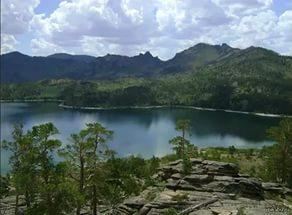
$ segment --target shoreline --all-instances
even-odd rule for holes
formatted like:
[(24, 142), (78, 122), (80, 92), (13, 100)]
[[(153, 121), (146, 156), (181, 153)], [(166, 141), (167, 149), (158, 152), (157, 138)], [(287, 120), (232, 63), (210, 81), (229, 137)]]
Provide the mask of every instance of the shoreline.
[(12, 99), (10, 100), (0, 100), (0, 103), (5, 103), (32, 102), (59, 102), (58, 106), (65, 109), (84, 110), (108, 110), (129, 109), (150, 109), (171, 108), (176, 108), (193, 109), (203, 111), (207, 111), (233, 113), (258, 116), (274, 118), (282, 118), (286, 117), (288, 118), (292, 118), (292, 115), (282, 114), (277, 114), (267, 113), (257, 112), (239, 111), (227, 109), (206, 108), (194, 106), (172, 105), (161, 105), (139, 106), (125, 106), (105, 107), (101, 107), (79, 106), (74, 106), (66, 105), (62, 104), (63, 100), (55, 99)]
[(277, 118), (283, 118), (285, 117), (292, 118), (292, 115), (278, 114), (272, 114), (257, 112), (252, 112), (240, 111), (225, 109), (206, 108), (193, 106), (187, 106), (175, 105), (171, 106), (167, 105), (147, 106), (131, 106), (111, 107), (92, 107), (80, 106), (82, 107), (59, 104), (58, 106), (65, 109), (85, 110), (106, 110), (125, 109), (151, 109), (170, 108), (178, 108), (193, 109), (203, 111), (211, 111), (215, 112), (216, 111), (220, 112), (233, 113), (250, 115), (266, 117)]
[(0, 103), (11, 103), (26, 102), (63, 102), (63, 100), (53, 99), (12, 99), (8, 100), (0, 100)]

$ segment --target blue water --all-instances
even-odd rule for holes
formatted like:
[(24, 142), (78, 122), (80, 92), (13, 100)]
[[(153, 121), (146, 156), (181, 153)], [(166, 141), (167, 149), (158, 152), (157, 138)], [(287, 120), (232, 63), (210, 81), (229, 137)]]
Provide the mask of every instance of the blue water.
[[(161, 156), (171, 152), (171, 148), (168, 141), (179, 133), (175, 129), (175, 121), (179, 119), (187, 119), (191, 120), (191, 134), (189, 138), (192, 143), (200, 147), (221, 146), (227, 147), (233, 145), (236, 147), (260, 147), (273, 143), (266, 136), (266, 130), (270, 127), (276, 125), (280, 119), (267, 117), (215, 111), (205, 111), (189, 109), (175, 108), (147, 109), (132, 109), (80, 111), (60, 108), (57, 103), (1, 103), (1, 140), (10, 140), (12, 128), (14, 123), (23, 123), (25, 129), (28, 129), (35, 125), (47, 122), (53, 122), (60, 132), (57, 136), (65, 144), (70, 144), (69, 141), (70, 134), (75, 133), (84, 128), (86, 123), (96, 121), (101, 123), (109, 129), (114, 131), (114, 137), (109, 143), (110, 148), (116, 151), (121, 156), (126, 156), (132, 154), (139, 155), (146, 158), (153, 156)], [(1, 172), (4, 173), (8, 171), (9, 167), (8, 162), (9, 152), (1, 150)]]

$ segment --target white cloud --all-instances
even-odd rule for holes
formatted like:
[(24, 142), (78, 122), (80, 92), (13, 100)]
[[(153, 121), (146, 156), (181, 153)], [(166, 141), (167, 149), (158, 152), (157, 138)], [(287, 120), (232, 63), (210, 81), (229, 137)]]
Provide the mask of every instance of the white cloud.
[(1, 34), (1, 54), (13, 51), (15, 51), (15, 47), (18, 42), (14, 37), (14, 36), (6, 34)]
[(4, 0), (2, 1), (1, 2), (1, 33), (5, 34), (9, 34), (13, 35), (25, 33), (28, 29), (29, 28), (29, 24), (34, 15), (34, 8), (38, 7), (39, 1), (40, 0)]
[(29, 0), (25, 1), (15, 0), (6, 0), (4, 7), (8, 10), (4, 15), (3, 26), (7, 34), (13, 36), (24, 33), (31, 29), (35, 37), (31, 41), (31, 51), (37, 55), (46, 55), (55, 52), (65, 52), (98, 55), (104, 55), (108, 53), (128, 55), (134, 55), (149, 50), (154, 54), (164, 59), (170, 58), (177, 52), (199, 42), (205, 42), (216, 44), (225, 42), (236, 47), (244, 48), (251, 45), (262, 46), (287, 54), (292, 54), (291, 46), (292, 30), (292, 11), (287, 11), (278, 17), (272, 9), (273, 0), (203, 0), (199, 1), (189, 0), (68, 0), (63, 0), (51, 14), (34, 14), (34, 9), (38, 4), (40, 0)]
[(266, 42), (267, 43), (270, 38), (273, 31), (277, 25), (278, 18), (277, 17), (273, 11), (269, 10), (263, 12), (261, 12), (255, 15), (251, 15), (243, 17), (239, 22), (235, 24), (230, 27), (233, 32), (234, 30), (234, 34), (235, 38), (229, 43), (232, 45), (238, 47), (244, 48), (251, 45), (264, 46)]
[(274, 30), (270, 40), (272, 45), (271, 48), (272, 48), (276, 47), (277, 51), (285, 55), (292, 55), (292, 10), (287, 10), (280, 16), (277, 25)]
[(48, 55), (53, 53), (57, 53), (66, 52), (70, 53), (70, 51), (65, 51), (65, 49), (61, 47), (47, 41), (41, 38), (37, 38), (39, 39), (32, 39), (31, 42), (32, 53), (36, 53), (40, 50), (42, 50), (42, 52), (44, 55)]
[(39, 0), (2, 0), (1, 3), (1, 54), (15, 50), (18, 43), (15, 36), (24, 34), (29, 31), (30, 23), (34, 15), (34, 9), (39, 5)]
[(273, 3), (273, 0), (211, 0), (215, 3), (222, 8), (230, 15), (238, 18), (244, 16), (259, 13), (257, 12), (265, 10), (271, 7)]
[(279, 31), (280, 35), (284, 37), (291, 42), (292, 34), (292, 10), (291, 10), (284, 12), (279, 18), (279, 22), (277, 27), (277, 31)]
[[(175, 45), (167, 44), (174, 48), (178, 48), (183, 41), (195, 37), (213, 27), (219, 26), (230, 22), (230, 18), (224, 13), (224, 11), (210, 0), (206, 0), (201, 2), (188, 0), (151, 0), (147, 1), (135, 0), (74, 0), (72, 1), (64, 1), (59, 6), (50, 16), (38, 15), (34, 17), (32, 24), (33, 28), (37, 33), (37, 37), (46, 40), (49, 44), (53, 44), (65, 48), (70, 47), (74, 48), (79, 47), (82, 52), (91, 53), (96, 50), (95, 55), (101, 55), (105, 52), (110, 52), (124, 54), (136, 53), (148, 45), (150, 50), (153, 43), (157, 45), (153, 51), (161, 55), (159, 52), (160, 48), (158, 42), (161, 37), (166, 37), (173, 38), (172, 42), (176, 43)], [(47, 51), (46, 47), (40, 46), (40, 50), (34, 49), (35, 52), (43, 53), (42, 47)], [(163, 51), (163, 58), (172, 56)], [(99, 43), (88, 45), (88, 41)]]

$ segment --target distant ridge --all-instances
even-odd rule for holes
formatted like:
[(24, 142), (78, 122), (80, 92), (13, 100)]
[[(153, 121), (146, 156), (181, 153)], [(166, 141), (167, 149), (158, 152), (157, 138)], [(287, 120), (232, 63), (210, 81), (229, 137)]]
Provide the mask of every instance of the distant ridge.
[(212, 45), (204, 43), (200, 43), (176, 54), (172, 59), (165, 61), (160, 60), (158, 57), (154, 57), (150, 52), (141, 53), (138, 55), (130, 57), (126, 56), (108, 54), (101, 57), (95, 57), (87, 55), (73, 55), (65, 53), (58, 53), (45, 57), (31, 56), (25, 55), (19, 52), (13, 52), (1, 55), (1, 83), (15, 83), (32, 82), (42, 80), (67, 78), (77, 80), (88, 80), (113, 79), (127, 77), (144, 77), (146, 78), (188, 72), (195, 72), (207, 66), (217, 65), (225, 62), (232, 63), (230, 62), (244, 61), (250, 59), (257, 59), (258, 69), (263, 69), (260, 61), (269, 56), (275, 58), (270, 62), (273, 66), (278, 67), (278, 59), (286, 58), (273, 51), (258, 47), (250, 47), (246, 49), (242, 49), (233, 48), (224, 43), (221, 45)]
[(57, 59), (70, 60), (75, 60), (79, 61), (88, 62), (88, 63), (93, 61), (97, 58), (92, 56), (86, 55), (73, 55), (65, 53), (55, 53), (57, 54), (53, 54), (46, 57), (51, 58)]

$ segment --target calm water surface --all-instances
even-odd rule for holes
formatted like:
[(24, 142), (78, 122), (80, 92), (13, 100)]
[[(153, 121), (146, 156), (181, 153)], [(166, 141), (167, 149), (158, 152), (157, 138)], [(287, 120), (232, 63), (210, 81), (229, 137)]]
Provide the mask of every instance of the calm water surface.
[[(114, 131), (114, 136), (108, 145), (113, 149), (117, 151), (120, 156), (126, 156), (132, 154), (140, 155), (146, 158), (153, 156), (162, 156), (172, 151), (167, 141), (178, 134), (175, 130), (175, 121), (178, 119), (190, 119), (192, 128), (190, 139), (192, 143), (200, 147), (221, 146), (227, 147), (233, 145), (237, 147), (261, 147), (273, 143), (266, 138), (266, 129), (277, 124), (280, 119), (274, 118), (216, 111), (203, 111), (190, 109), (174, 108), (148, 109), (95, 110), (93, 111), (84, 111), (64, 109), (59, 107), (57, 103), (1, 103), (1, 140), (10, 140), (13, 124), (18, 123), (23, 123), (26, 130), (35, 125), (47, 122), (52, 122), (59, 129), (60, 133), (57, 137), (65, 144), (70, 144), (68, 140), (71, 133), (75, 133), (84, 128), (86, 123), (98, 121), (108, 128)], [(1, 150), (1, 172), (4, 173), (9, 169), (8, 162), (9, 152)]]

